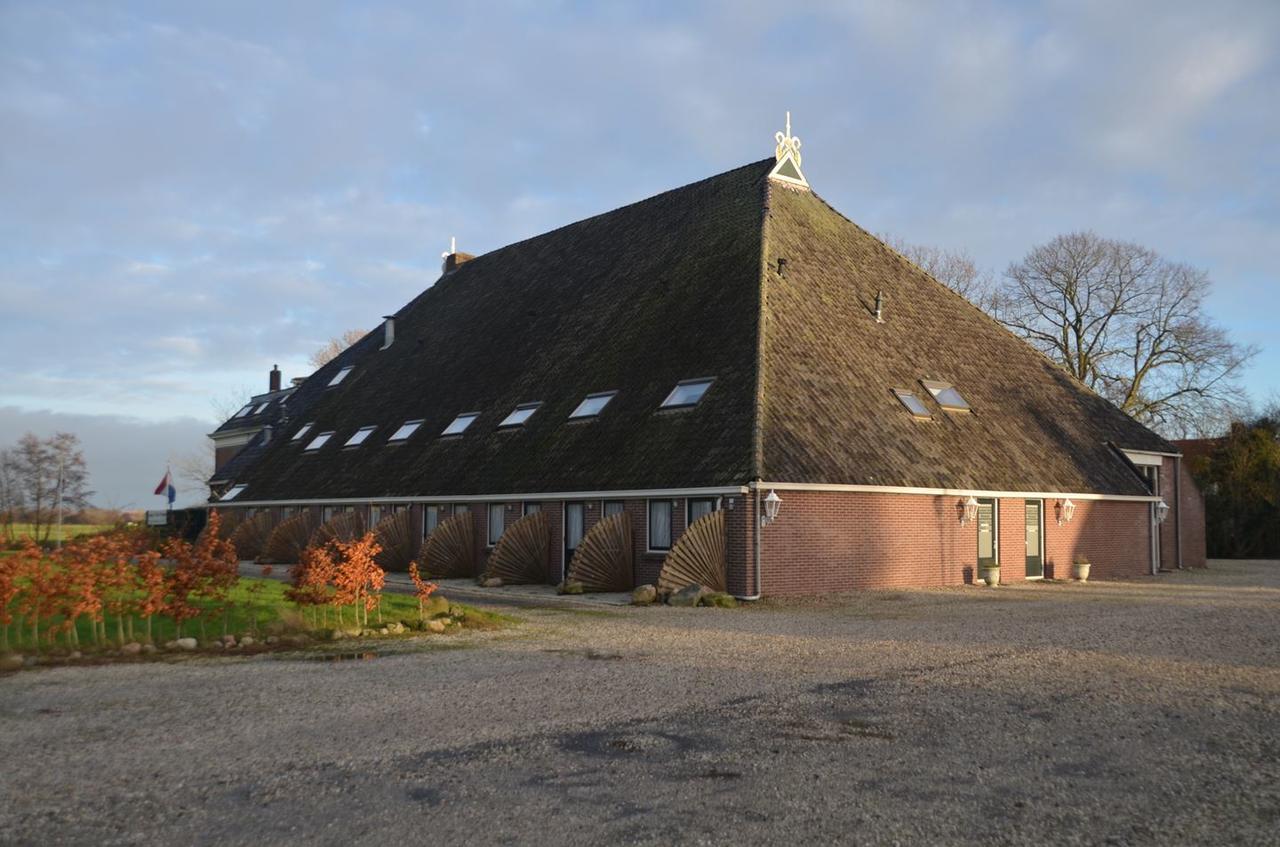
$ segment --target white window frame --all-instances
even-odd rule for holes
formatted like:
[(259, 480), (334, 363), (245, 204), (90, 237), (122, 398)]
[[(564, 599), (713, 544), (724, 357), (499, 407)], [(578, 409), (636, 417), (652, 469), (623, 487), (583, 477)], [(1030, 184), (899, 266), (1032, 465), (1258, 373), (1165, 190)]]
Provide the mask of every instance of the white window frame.
[[(655, 498), (646, 500), (646, 553), (668, 553), (674, 545), (675, 537), (674, 527), (675, 501), (669, 498)], [(654, 503), (665, 503), (670, 511), (670, 515), (668, 523), (669, 538), (667, 547), (654, 547), (652, 535), (652, 509)]]
[(316, 422), (312, 421), (304, 424), (293, 436), (289, 441), (294, 442), (301, 440), (314, 426)]
[[(480, 412), (465, 412), (457, 415), (444, 430), (440, 433), (440, 437), (460, 437), (471, 427), (480, 416)], [(450, 432), (464, 417), (469, 419), (455, 432)]]
[[(920, 379), (920, 382), (942, 409), (949, 412), (969, 412), (973, 409), (969, 402), (953, 383), (937, 380)], [(965, 405), (957, 405), (952, 402), (945, 401), (939, 396), (947, 391), (951, 391)]]
[[(617, 394), (616, 390), (587, 394), (569, 416), (569, 420), (580, 420), (596, 418), (606, 409)], [(604, 402), (593, 412), (584, 411), (584, 407), (591, 401), (604, 397)]]
[(348, 365), (340, 369), (330, 380), (326, 387), (326, 388), (335, 387), (344, 381), (354, 368), (354, 365)]
[(310, 441), (304, 449), (304, 452), (315, 452), (324, 447), (326, 443), (330, 440), (335, 433), (334, 431), (320, 432)]
[(359, 428), (350, 436), (344, 444), (344, 448), (349, 447), (357, 447), (363, 444), (372, 433), (377, 429), (377, 425), (372, 425)]
[(533, 401), (519, 404), (498, 424), (498, 429), (506, 429), (517, 428), (525, 425), (542, 405), (542, 401)]
[[(441, 512), (443, 505), (432, 503), (423, 505), (423, 538), (427, 538), (436, 527), (438, 527), (442, 517)], [(434, 515), (435, 521), (435, 525), (430, 527), (430, 518)]]
[(232, 416), (233, 419), (243, 417), (249, 414), (255, 406), (252, 402), (244, 406)]
[[(405, 421), (392, 435), (388, 440), (388, 444), (398, 443), (406, 441), (414, 435), (424, 422), (424, 420), (415, 420)], [(404, 432), (407, 427), (409, 432)], [(402, 431), (405, 434), (401, 435)]]
[[(932, 420), (932, 414), (917, 393), (908, 389), (895, 388), (891, 390), (899, 402), (914, 418), (920, 420)], [(913, 409), (909, 403), (908, 398), (919, 405), (920, 411)]]
[[(677, 383), (661, 404), (660, 409), (685, 409), (697, 407), (706, 395), (716, 378), (712, 376), (692, 379), (682, 380)], [(702, 385), (705, 384), (701, 392), (693, 402), (679, 403), (673, 402), (675, 397), (682, 387), (693, 385)]]
[[(502, 503), (490, 503), (488, 506), (486, 523), (487, 547), (494, 548), (505, 532), (505, 518), (506, 504)], [(494, 519), (495, 512), (499, 519), (498, 523), (499, 531), (495, 537), (494, 531), (495, 525)]]
[(219, 497), (218, 502), (227, 502), (236, 499), (248, 486), (248, 484), (236, 484), (226, 491)]

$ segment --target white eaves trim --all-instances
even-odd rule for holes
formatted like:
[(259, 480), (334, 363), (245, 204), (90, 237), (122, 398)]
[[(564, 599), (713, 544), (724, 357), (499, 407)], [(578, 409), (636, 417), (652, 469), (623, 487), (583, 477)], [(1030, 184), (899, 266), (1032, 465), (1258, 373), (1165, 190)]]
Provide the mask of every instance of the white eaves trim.
[(671, 497), (690, 497), (724, 495), (744, 495), (748, 493), (747, 486), (725, 486), (697, 488), (526, 493), (479, 495), (421, 495), (386, 497), (363, 497), (246, 501), (237, 501), (236, 506), (337, 505), (355, 505), (362, 504), (379, 505), (425, 503), (482, 503), (528, 501), (565, 501), (615, 499), (659, 499)]
[(1149, 495), (1121, 495), (1090, 493), (1028, 491), (1007, 491), (976, 489), (958, 489), (864, 485), (844, 485), (838, 484), (770, 482), (751, 483), (751, 488), (783, 490), (893, 494), (910, 495), (1001, 498), (1048, 499), (1066, 498), (1074, 500), (1106, 500), (1148, 502), (1160, 501), (1161, 497)]

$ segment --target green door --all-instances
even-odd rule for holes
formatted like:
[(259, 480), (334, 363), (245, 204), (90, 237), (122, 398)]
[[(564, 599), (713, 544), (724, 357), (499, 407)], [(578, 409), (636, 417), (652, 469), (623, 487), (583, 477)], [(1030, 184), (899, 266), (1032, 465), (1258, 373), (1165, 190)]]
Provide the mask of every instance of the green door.
[(1041, 524), (1042, 506), (1042, 501), (1027, 501), (1025, 505), (1026, 541), (1026, 576), (1030, 578), (1043, 576), (1043, 558)]
[(995, 499), (978, 499), (976, 522), (977, 526), (977, 558), (979, 567), (997, 564), (997, 547), (996, 534)]

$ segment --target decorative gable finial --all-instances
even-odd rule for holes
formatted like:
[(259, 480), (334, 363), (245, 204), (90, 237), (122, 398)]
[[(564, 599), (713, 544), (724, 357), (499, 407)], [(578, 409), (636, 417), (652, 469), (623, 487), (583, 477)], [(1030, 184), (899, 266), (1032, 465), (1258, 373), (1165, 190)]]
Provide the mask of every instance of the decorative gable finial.
[(789, 152), (797, 167), (801, 164), (800, 148), (802, 140), (791, 135), (791, 123), (790, 112), (786, 111), (786, 126), (785, 133), (780, 131), (775, 133), (777, 144), (775, 152), (776, 160), (780, 162)]
[(800, 171), (801, 157), (800, 151), (801, 145), (800, 139), (791, 134), (791, 126), (790, 111), (786, 115), (786, 127), (785, 132), (776, 132), (775, 137), (777, 144), (775, 150), (776, 164), (769, 174), (770, 177), (790, 184), (808, 188), (808, 182)]
[(456, 236), (451, 236), (450, 247), (447, 252), (442, 253), (442, 258), (446, 259), (451, 255), (456, 254)]

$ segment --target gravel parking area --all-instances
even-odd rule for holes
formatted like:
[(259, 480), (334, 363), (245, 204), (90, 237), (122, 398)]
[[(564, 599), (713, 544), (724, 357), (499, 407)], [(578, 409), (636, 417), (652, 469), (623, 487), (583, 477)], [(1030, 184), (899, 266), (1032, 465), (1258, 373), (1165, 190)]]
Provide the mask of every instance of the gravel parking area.
[(1130, 582), (875, 592), (738, 609), (514, 609), (524, 623), (508, 630), (405, 642), (371, 660), (319, 661), (300, 655), (34, 670), (0, 678), (0, 843), (409, 843), (649, 844), (860, 843), (1275, 844), (1280, 819), (1280, 562), (1214, 562), (1211, 569)]

